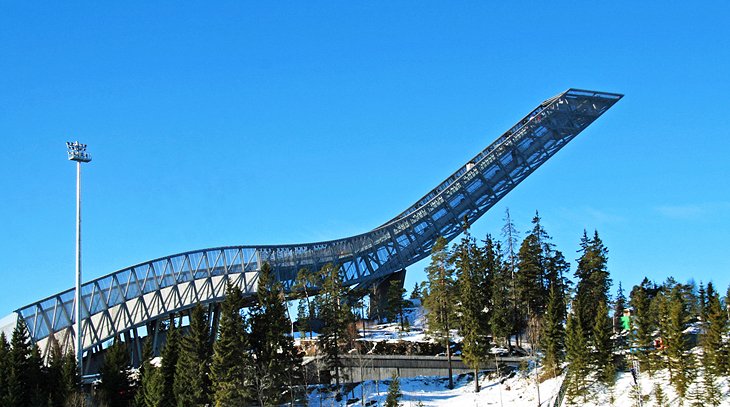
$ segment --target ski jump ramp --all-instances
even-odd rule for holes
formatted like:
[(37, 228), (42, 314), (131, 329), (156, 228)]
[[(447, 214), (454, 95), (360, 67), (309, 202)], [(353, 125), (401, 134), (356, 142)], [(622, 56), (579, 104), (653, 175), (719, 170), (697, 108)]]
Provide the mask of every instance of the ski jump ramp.
[[(103, 342), (120, 335), (139, 344), (140, 330), (148, 336), (159, 330), (159, 322), (172, 314), (185, 312), (197, 304), (209, 305), (211, 309), (223, 300), (227, 282), (239, 286), (250, 300), (254, 301), (258, 272), (266, 261), (289, 294), (297, 273), (302, 267), (317, 270), (327, 263), (338, 265), (345, 285), (366, 288), (428, 256), (436, 239), (441, 235), (449, 242), (461, 233), (464, 220), (473, 223), (523, 180), (623, 97), (621, 94), (570, 89), (543, 102), (423, 197), (397, 216), (371, 231), (337, 240), (293, 245), (230, 246), (191, 251), (163, 257), (137, 264), (82, 284), (82, 332), (83, 348), (87, 355), (101, 350)], [(65, 348), (74, 344), (74, 289), (69, 289), (14, 311), (26, 322), (32, 340), (46, 353), (53, 338)]]

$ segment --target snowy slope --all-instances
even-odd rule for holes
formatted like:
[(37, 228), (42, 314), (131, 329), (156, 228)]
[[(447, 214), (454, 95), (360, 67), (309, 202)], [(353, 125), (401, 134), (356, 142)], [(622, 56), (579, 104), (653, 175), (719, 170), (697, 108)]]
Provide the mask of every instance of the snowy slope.
[[(538, 405), (538, 392), (534, 371), (519, 371), (507, 376), (497, 377), (496, 373), (480, 375), (481, 392), (475, 393), (472, 375), (463, 375), (456, 378), (454, 389), (448, 389), (446, 377), (422, 377), (400, 379), (403, 396), (401, 406), (498, 406), (533, 407)], [(361, 339), (371, 341), (427, 341), (432, 340), (425, 334), (426, 328), (425, 312), (418, 301), (414, 307), (404, 310), (411, 329), (407, 332), (401, 332), (398, 324), (380, 324), (367, 326)], [(620, 372), (615, 386), (610, 389), (595, 384), (590, 395), (585, 399), (575, 399), (572, 404), (564, 403), (563, 405), (595, 407), (610, 406), (628, 407), (638, 405), (636, 392), (632, 375), (628, 372)], [(333, 393), (314, 390), (309, 396), (310, 406), (325, 405), (329, 406), (364, 405), (360, 399), (364, 395), (366, 405), (380, 405), (384, 403), (390, 379), (379, 383), (370, 381), (348, 388), (346, 396), (339, 402), (335, 401)], [(680, 401), (670, 383), (668, 371), (659, 371), (650, 377), (645, 371), (639, 375), (643, 407), (657, 406), (654, 389), (661, 387), (668, 406), (692, 405), (692, 398), (701, 394), (702, 390), (696, 385), (689, 390), (687, 399)], [(541, 406), (553, 406), (565, 376), (543, 381), (539, 386), (539, 398)], [(720, 388), (725, 400), (722, 405), (730, 407), (730, 387), (727, 379)]]

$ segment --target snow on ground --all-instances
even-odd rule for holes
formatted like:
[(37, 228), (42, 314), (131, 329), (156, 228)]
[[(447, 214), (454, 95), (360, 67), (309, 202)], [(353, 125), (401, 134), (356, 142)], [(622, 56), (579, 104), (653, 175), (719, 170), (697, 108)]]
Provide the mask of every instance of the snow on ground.
[[(361, 340), (370, 341), (386, 341), (391, 342), (400, 341), (423, 342), (434, 342), (426, 333), (426, 312), (419, 299), (410, 299), (414, 306), (404, 308), (404, 318), (407, 322), (406, 330), (402, 332), (400, 324), (396, 322), (392, 323), (366, 324), (364, 330), (358, 325)], [(452, 340), (457, 340), (460, 338), (456, 337), (456, 331), (452, 332)]]
[[(643, 406), (648, 407), (658, 406), (655, 391), (659, 386), (664, 394), (666, 406), (694, 405), (694, 398), (704, 393), (695, 383), (690, 388), (684, 400), (680, 400), (676, 392), (669, 382), (669, 374), (666, 369), (657, 372), (650, 376), (645, 372), (641, 373), (638, 378), (642, 396)], [(572, 405), (591, 407), (616, 406), (636, 406), (638, 398), (631, 373), (623, 372), (618, 375), (617, 381), (613, 389), (598, 386), (594, 386), (592, 393), (585, 401), (581, 398), (575, 399)], [(730, 388), (725, 380), (721, 387), (721, 391), (724, 400), (720, 406), (730, 406)]]
[[(401, 406), (447, 406), (451, 407), (464, 406), (513, 406), (517, 407), (528, 406), (533, 407), (537, 405), (537, 388), (534, 376), (529, 376), (525, 373), (515, 372), (512, 376), (499, 378), (495, 375), (480, 375), (481, 392), (475, 393), (471, 374), (455, 376), (454, 389), (447, 389), (448, 382), (445, 377), (421, 377), (400, 379), (400, 386), (403, 396), (400, 401)], [(390, 379), (379, 383), (369, 381), (356, 386), (339, 402), (335, 401), (332, 395), (315, 391), (310, 394), (309, 406), (336, 406), (361, 405), (361, 393), (365, 393), (366, 405), (382, 405), (386, 399)], [(551, 405), (558, 393), (563, 378), (559, 377), (540, 383), (540, 399), (543, 406)]]
[[(533, 407), (538, 405), (537, 400), (538, 395), (535, 378), (532, 373), (518, 371), (509, 376), (498, 378), (493, 374), (480, 376), (481, 391), (476, 394), (471, 374), (455, 376), (455, 389), (447, 389), (448, 382), (445, 377), (400, 378), (400, 385), (403, 396), (400, 401), (402, 406), (409, 407), (421, 406), (449, 407), (472, 406), (476, 407), (495, 406)], [(570, 404), (565, 399), (562, 406), (603, 407), (608, 406), (625, 407), (638, 406), (632, 374), (628, 372), (619, 373), (615, 386), (611, 389), (595, 385), (586, 399), (578, 398)], [(365, 395), (365, 405), (372, 406), (382, 405), (385, 401), (390, 380), (378, 382), (369, 381), (350, 389), (341, 401), (337, 402), (331, 393), (314, 391), (309, 395), (309, 406), (361, 406), (361, 393)], [(667, 370), (656, 372), (652, 377), (645, 373), (640, 373), (639, 380), (642, 390), (644, 407), (656, 407), (655, 388), (660, 386), (664, 393), (667, 406), (694, 405), (692, 397), (701, 394), (701, 389), (691, 387), (685, 400), (679, 400), (675, 391), (669, 383), (669, 375)], [(540, 406), (553, 406), (564, 377), (560, 377), (543, 381), (539, 386)], [(721, 406), (730, 406), (730, 386), (725, 382), (721, 388), (724, 400)]]
[[(455, 407), (464, 406), (533, 407), (537, 405), (538, 392), (533, 371), (517, 371), (507, 376), (497, 377), (495, 373), (480, 375), (481, 392), (475, 393), (472, 375), (455, 376), (455, 389), (447, 389), (447, 377), (400, 378), (402, 396), (401, 406), (442, 406)], [(414, 307), (405, 309), (404, 313), (410, 327), (406, 332), (400, 331), (400, 325), (395, 323), (371, 324), (360, 329), (362, 341), (434, 341), (425, 334), (426, 326), (425, 312), (417, 299)], [(365, 395), (365, 405), (371, 406), (382, 405), (385, 400), (390, 379), (379, 382), (369, 381), (346, 388), (347, 393), (341, 401), (336, 401), (332, 393), (315, 390), (310, 393), (309, 406), (362, 406), (361, 397)], [(619, 372), (615, 386), (610, 389), (594, 384), (590, 395), (585, 399), (575, 399), (571, 405), (565, 400), (563, 405), (594, 407), (614, 406), (621, 407), (638, 406), (633, 377), (630, 372)], [(656, 406), (655, 389), (661, 387), (668, 406), (692, 405), (691, 397), (698, 395), (702, 390), (697, 387), (690, 388), (687, 398), (682, 402), (670, 384), (668, 371), (662, 370), (650, 377), (647, 372), (640, 373), (639, 378), (644, 407)], [(540, 406), (553, 406), (565, 375), (539, 383)], [(721, 389), (725, 401), (720, 405), (730, 407), (730, 384), (724, 379)], [(691, 326), (686, 333), (698, 333), (698, 327)], [(507, 349), (494, 349), (493, 352), (505, 352)]]

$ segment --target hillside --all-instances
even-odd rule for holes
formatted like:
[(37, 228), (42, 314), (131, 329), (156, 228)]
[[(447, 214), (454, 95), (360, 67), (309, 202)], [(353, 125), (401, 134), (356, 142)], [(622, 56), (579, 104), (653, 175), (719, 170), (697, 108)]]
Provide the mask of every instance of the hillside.
[[(493, 373), (480, 375), (481, 392), (474, 393), (473, 375), (460, 375), (455, 379), (455, 389), (448, 389), (446, 377), (400, 378), (402, 395), (401, 406), (507, 406), (524, 407), (537, 405), (538, 395), (534, 370), (528, 365), (522, 369), (504, 372), (500, 375)], [(661, 370), (651, 376), (645, 372), (639, 373), (638, 380), (641, 390), (643, 407), (693, 405), (703, 392), (698, 380), (693, 384), (684, 400), (680, 400), (669, 382), (669, 371)], [(633, 377), (630, 372), (618, 372), (615, 386), (609, 389), (595, 384), (586, 398), (575, 399), (570, 404), (565, 399), (563, 405), (596, 407), (611, 406), (634, 406), (639, 404)], [(367, 326), (362, 339), (369, 341), (429, 341), (423, 310), (416, 301), (416, 306), (405, 310), (410, 326), (410, 332), (401, 332), (398, 325), (389, 323)], [(362, 405), (361, 397), (365, 397), (365, 405), (383, 405), (390, 379), (379, 382), (371, 381), (345, 388), (347, 396), (337, 403), (330, 392), (312, 391), (309, 398), (310, 405)], [(565, 378), (564, 374), (556, 378), (542, 381), (539, 386), (540, 406), (553, 406)], [(730, 387), (726, 380), (721, 389), (723, 400), (721, 406), (730, 406)], [(657, 402), (657, 388), (663, 392), (664, 403)], [(700, 353), (699, 348), (695, 348), (693, 353)], [(542, 374), (539, 367), (536, 375)]]

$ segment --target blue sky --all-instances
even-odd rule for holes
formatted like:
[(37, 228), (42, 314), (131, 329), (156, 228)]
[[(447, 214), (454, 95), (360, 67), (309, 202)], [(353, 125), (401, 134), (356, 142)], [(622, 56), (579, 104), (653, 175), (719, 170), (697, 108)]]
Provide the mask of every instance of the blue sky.
[[(714, 281), (723, 292), (730, 282), (727, 239), (730, 222), (728, 103), (730, 96), (730, 4), (717, 1), (697, 5), (642, 2), (502, 2), (284, 2), (114, 3), (3, 2), (0, 6), (0, 134), (4, 147), (0, 181), (3, 232), (0, 236), (0, 315), (74, 285), (74, 165), (65, 159), (65, 141), (87, 142), (95, 161), (84, 167), (84, 267), (87, 280), (142, 261), (183, 251), (223, 245), (297, 243), (338, 238), (370, 230), (402, 211), (545, 99), (571, 87), (623, 93), (627, 96), (474, 224), (472, 234), (498, 233), (507, 206), (521, 231), (526, 231), (534, 211), (539, 209), (545, 226), (567, 258), (574, 261), (582, 231), (597, 229), (610, 251), (609, 270), (628, 289), (642, 278)], [(407, 288), (423, 278), (423, 261), (408, 269)]]

